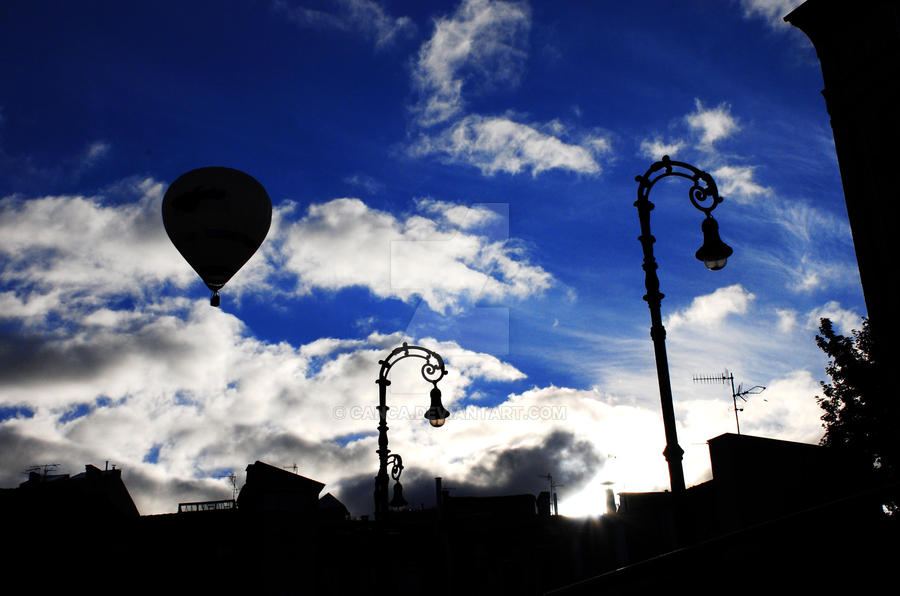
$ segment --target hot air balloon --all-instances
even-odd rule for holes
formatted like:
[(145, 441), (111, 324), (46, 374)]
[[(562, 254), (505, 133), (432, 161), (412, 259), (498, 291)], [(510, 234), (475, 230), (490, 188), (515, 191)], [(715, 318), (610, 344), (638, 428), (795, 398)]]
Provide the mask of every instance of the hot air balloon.
[(206, 167), (187, 172), (176, 179), (167, 190), (162, 203), (162, 217), (167, 234), (176, 248), (197, 273), (212, 292), (211, 306), (220, 306), (219, 291), (257, 250), (266, 236), (270, 226), (272, 209), (270, 198), (261, 184), (250, 175), (234, 169), (223, 167)]

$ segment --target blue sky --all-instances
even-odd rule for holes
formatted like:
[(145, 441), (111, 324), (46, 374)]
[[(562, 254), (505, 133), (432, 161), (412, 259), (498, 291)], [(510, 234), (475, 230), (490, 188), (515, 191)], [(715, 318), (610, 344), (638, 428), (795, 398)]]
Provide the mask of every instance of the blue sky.
[[(422, 418), (429, 388), (409, 361), (392, 369), (390, 448), (404, 456), (406, 493), (426, 503), (431, 477), (442, 475), (462, 493), (539, 492), (548, 472), (561, 482), (560, 511), (571, 515), (604, 512), (603, 481), (630, 492), (668, 487), (663, 433), (643, 282), (634, 178), (665, 153), (711, 172), (725, 200), (715, 211), (723, 239), (735, 249), (726, 269), (710, 273), (696, 259), (702, 214), (689, 205), (686, 182), (673, 178), (656, 185), (650, 197), (679, 436), (689, 485), (709, 477), (706, 439), (735, 430), (729, 387), (694, 384), (692, 376), (733, 371), (737, 382), (768, 387), (745, 406), (740, 427), (748, 434), (815, 443), (822, 434), (815, 396), (826, 361), (813, 342), (818, 317), (830, 316), (842, 332), (858, 327), (865, 310), (815, 52), (804, 35), (780, 21), (798, 2), (771, 0), (660, 2), (405, 2), (278, 0), (271, 2), (131, 3), (127, 6), (21, 3), (4, 6), (0, 76), (0, 481), (14, 487), (28, 466), (53, 462), (73, 474), (87, 463), (116, 462), (142, 513), (174, 512), (177, 502), (228, 497), (232, 486), (221, 474), (259, 460), (290, 467), (325, 484), (358, 514), (369, 513), (374, 473), (378, 360), (405, 340), (441, 352), (451, 373), (440, 383), (452, 418), (436, 431)], [(161, 196), (180, 173), (210, 165), (234, 167), (259, 179), (273, 200), (273, 224), (260, 250), (224, 288), (221, 310), (208, 306), (208, 291), (167, 239), (160, 215)]]

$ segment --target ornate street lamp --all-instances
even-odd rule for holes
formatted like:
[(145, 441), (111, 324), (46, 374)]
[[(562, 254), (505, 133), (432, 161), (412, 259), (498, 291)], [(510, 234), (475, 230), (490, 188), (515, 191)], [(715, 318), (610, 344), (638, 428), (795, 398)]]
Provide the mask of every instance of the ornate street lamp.
[(649, 305), (652, 324), (650, 334), (653, 340), (666, 439), (664, 454), (668, 464), (672, 492), (681, 494), (685, 491), (685, 484), (682, 463), (683, 450), (678, 446), (672, 396), (665, 343), (666, 334), (661, 317), (661, 301), (664, 296), (659, 290), (659, 280), (656, 273), (658, 267), (653, 254), (654, 237), (650, 234), (650, 211), (655, 207), (648, 199), (649, 192), (657, 181), (668, 176), (677, 176), (691, 180), (693, 184), (688, 191), (691, 204), (706, 215), (701, 227), (704, 239), (703, 244), (695, 253), (696, 258), (702, 261), (710, 270), (718, 270), (724, 267), (728, 258), (734, 251), (719, 238), (718, 225), (710, 214), (723, 199), (719, 196), (715, 182), (709, 174), (689, 164), (671, 160), (667, 155), (652, 165), (644, 174), (636, 176), (635, 181), (639, 183), (635, 205), (638, 209), (641, 231), (639, 239), (643, 249), (646, 294), (643, 298)]
[[(379, 386), (379, 437), (378, 442), (379, 470), (375, 480), (375, 490), (374, 494), (376, 519), (384, 519), (389, 506), (400, 507), (406, 504), (399, 481), (403, 468), (401, 457), (397, 454), (389, 455), (386, 420), (388, 408), (386, 404), (386, 389), (390, 382), (387, 377), (392, 366), (402, 359), (409, 357), (421, 358), (426, 361), (421, 370), (422, 377), (433, 385), (430, 395), (431, 403), (424, 416), (434, 428), (442, 426), (450, 414), (441, 403), (441, 393), (436, 384), (447, 374), (442, 357), (431, 350), (404, 342), (401, 347), (394, 349), (386, 359), (379, 361), (381, 368), (376, 382)], [(391, 477), (395, 480), (394, 496), (389, 504), (388, 499), (388, 463), (392, 463)]]

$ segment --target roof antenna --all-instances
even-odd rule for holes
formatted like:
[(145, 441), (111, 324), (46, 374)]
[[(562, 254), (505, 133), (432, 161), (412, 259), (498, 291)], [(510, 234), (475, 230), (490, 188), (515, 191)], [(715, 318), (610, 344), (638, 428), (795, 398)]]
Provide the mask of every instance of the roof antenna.
[(559, 515), (558, 510), (558, 505), (557, 494), (555, 491), (556, 488), (565, 486), (564, 484), (554, 483), (551, 473), (544, 475), (539, 475), (540, 478), (544, 478), (548, 480), (550, 489), (550, 494), (553, 501), (554, 515), (557, 516)]
[(237, 493), (236, 480), (236, 476), (231, 470), (227, 473), (220, 474), (214, 477), (218, 479), (224, 478), (228, 478), (232, 485), (233, 489), (232, 494), (233, 492), (232, 500), (236, 502)]
[(51, 463), (49, 464), (42, 464), (34, 465), (29, 467), (25, 470), (25, 474), (28, 475), (31, 473), (39, 473), (41, 478), (46, 478), (51, 471), (56, 471), (60, 465), (56, 463)]
[(733, 405), (737, 430), (737, 434), (741, 435), (739, 425), (738, 412), (743, 411), (743, 408), (738, 408), (736, 401), (738, 397), (747, 403), (746, 395), (759, 394), (767, 388), (763, 386), (756, 385), (744, 391), (740, 383), (735, 391), (733, 374), (726, 369), (724, 372), (718, 375), (705, 375), (693, 377), (693, 382), (710, 383), (722, 382), (723, 384), (730, 382), (732, 391)]

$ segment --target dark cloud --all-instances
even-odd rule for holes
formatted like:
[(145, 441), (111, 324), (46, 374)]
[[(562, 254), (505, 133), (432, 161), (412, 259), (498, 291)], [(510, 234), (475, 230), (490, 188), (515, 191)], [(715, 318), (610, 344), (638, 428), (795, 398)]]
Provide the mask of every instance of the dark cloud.
[[(70, 442), (63, 443), (27, 436), (8, 426), (0, 426), (0, 488), (14, 488), (26, 480), (29, 467), (50, 466), (49, 473), (74, 475), (83, 472), (87, 463), (102, 468), (116, 463), (98, 459), (96, 454), (85, 448)], [(179, 502), (214, 500), (230, 498), (230, 492), (222, 485), (213, 484), (209, 479), (156, 478), (137, 467), (121, 467), (122, 479), (139, 510), (150, 501), (171, 503), (168, 511), (175, 512)]]
[(0, 488), (14, 488), (27, 479), (27, 469), (36, 466), (55, 465), (51, 473), (66, 474), (76, 474), (83, 471), (85, 463), (91, 463), (93, 454), (86, 449), (67, 443), (65, 444), (25, 435), (9, 425), (0, 425)]
[(190, 348), (173, 339), (163, 331), (149, 326), (133, 330), (125, 329), (97, 334), (79, 333), (76, 342), (70, 336), (61, 341), (51, 336), (22, 334), (12, 331), (0, 332), (0, 385), (28, 386), (61, 380), (70, 381), (80, 381), (97, 378), (110, 371), (137, 354), (142, 354), (154, 361), (181, 362), (190, 355)]
[(154, 511), (154, 513), (177, 512), (179, 503), (229, 499), (233, 496), (230, 487), (224, 484), (213, 484), (210, 479), (188, 479), (172, 477), (160, 478), (149, 475), (137, 467), (127, 467), (122, 470), (122, 480), (134, 500), (137, 507), (141, 510), (142, 498), (147, 498), (157, 502), (167, 502), (169, 506), (164, 506), (162, 511)]
[[(490, 452), (463, 478), (446, 477), (442, 479), (443, 488), (450, 489), (452, 496), (493, 496), (523, 494), (537, 494), (548, 489), (547, 474), (552, 474), (555, 482), (565, 483), (566, 491), (576, 494), (592, 477), (604, 461), (589, 441), (577, 439), (572, 432), (558, 430), (550, 433), (539, 446), (506, 449)], [(354, 515), (372, 514), (374, 507), (374, 479), (378, 468), (374, 466), (371, 474), (357, 476), (341, 481), (336, 495)], [(404, 496), (411, 507), (433, 507), (436, 501), (434, 476), (422, 468), (406, 467), (401, 477)], [(410, 460), (404, 459), (406, 465)]]
[[(349, 464), (369, 456), (371, 446), (357, 441), (344, 446), (332, 441), (322, 441), (309, 439), (292, 432), (272, 432), (268, 429), (238, 423), (233, 426), (230, 435), (232, 440), (226, 448), (230, 451), (251, 455), (254, 460), (260, 460), (275, 466), (287, 466), (299, 462), (315, 462), (314, 466), (319, 469), (326, 468), (338, 470), (343, 469)], [(313, 478), (326, 483), (334, 482), (337, 478)], [(299, 474), (304, 474), (303, 469), (298, 469)], [(203, 455), (212, 455), (207, 450)]]
[(82, 380), (92, 378), (111, 368), (120, 357), (115, 346), (72, 345), (64, 347), (39, 336), (22, 336), (3, 334), (0, 338), (0, 384), (14, 384), (19, 386), (56, 380)]
[[(473, 467), (468, 479), (473, 482), (471, 496), (484, 496), (502, 494), (531, 493), (535, 494), (547, 484), (538, 477), (552, 474), (574, 492), (591, 478), (602, 462), (601, 456), (597, 455), (592, 444), (585, 440), (577, 440), (572, 432), (557, 430), (548, 435), (542, 444), (534, 447), (508, 449), (487, 456), (485, 461)], [(498, 492), (492, 487), (501, 487), (502, 491)]]

